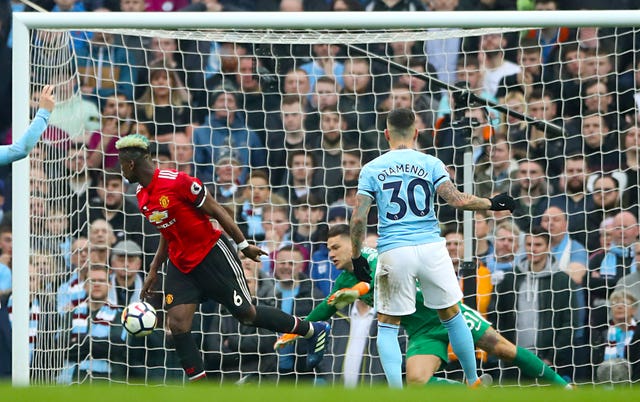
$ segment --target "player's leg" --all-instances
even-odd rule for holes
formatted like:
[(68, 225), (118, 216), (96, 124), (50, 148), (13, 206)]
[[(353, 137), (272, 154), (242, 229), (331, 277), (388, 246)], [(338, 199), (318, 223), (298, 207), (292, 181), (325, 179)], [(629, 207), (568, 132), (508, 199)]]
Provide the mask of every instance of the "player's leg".
[(425, 300), (425, 306), (437, 310), (442, 324), (447, 330), (453, 351), (457, 356), (462, 367), (467, 381), (472, 386), (478, 381), (475, 351), (472, 335), (460, 311), (458, 304), (463, 296), (450, 258), (443, 241), (419, 246), (415, 249), (419, 259), (422, 263), (422, 269), (418, 271), (418, 276)]
[(384, 372), (390, 387), (395, 388), (402, 388), (403, 384), (402, 379), (402, 354), (399, 343), (398, 338), (400, 322), (400, 317), (378, 313), (378, 331), (376, 340), (378, 352)]
[(525, 348), (518, 347), (506, 339), (493, 328), (489, 327), (477, 342), (477, 346), (488, 353), (497, 357), (504, 361), (511, 362), (521, 370), (523, 374), (531, 378), (543, 380), (548, 383), (565, 387), (569, 385), (562, 377), (533, 353)]
[(411, 247), (402, 247), (382, 252), (379, 256), (375, 277), (374, 297), (375, 305), (378, 315), (378, 325), (377, 344), (378, 352), (389, 386), (396, 388), (402, 388), (402, 355), (399, 344), (398, 337), (399, 327), (402, 316), (412, 314), (415, 310), (416, 287), (415, 282), (415, 271), (417, 264), (410, 261)]
[(164, 286), (165, 294), (165, 305), (167, 309), (168, 323), (171, 330), (177, 354), (182, 366), (191, 382), (206, 377), (202, 355), (191, 333), (192, 322), (195, 310), (202, 297), (202, 293), (197, 284), (193, 279), (192, 274), (183, 274), (170, 262)]
[(322, 358), (327, 344), (327, 338), (330, 328), (327, 323), (310, 323), (274, 307), (266, 306), (254, 306), (251, 301), (251, 297), (241, 264), (237, 255), (226, 238), (221, 238), (199, 266), (204, 269), (198, 270), (199, 282), (207, 284), (206, 294), (226, 307), (233, 316), (243, 324), (263, 328), (282, 333), (294, 333), (309, 339), (309, 348), (310, 352), (307, 359), (307, 366), (312, 367), (317, 365)]
[(192, 321), (197, 305), (198, 304), (181, 304), (172, 307), (168, 310), (169, 326), (171, 330), (176, 351), (182, 366), (190, 381), (195, 381), (206, 377), (202, 355), (192, 335), (191, 330)]
[(438, 370), (442, 363), (442, 361), (438, 356), (430, 354), (420, 354), (420, 355), (407, 356), (406, 367), (406, 375), (407, 385), (412, 386), (420, 385), (421, 386), (428, 383), (432, 378), (434, 373)]

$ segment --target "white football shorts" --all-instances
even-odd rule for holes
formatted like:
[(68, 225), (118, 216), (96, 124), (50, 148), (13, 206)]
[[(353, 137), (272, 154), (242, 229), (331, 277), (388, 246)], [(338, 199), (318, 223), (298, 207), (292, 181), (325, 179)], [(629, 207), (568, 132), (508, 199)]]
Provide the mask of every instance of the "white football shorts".
[(411, 246), (400, 247), (383, 252), (379, 255), (375, 278), (375, 307), (378, 313), (395, 316), (404, 316), (415, 313), (416, 289), (419, 285), (423, 293), (425, 306), (434, 309), (441, 309), (451, 307), (462, 299), (463, 295), (450, 258), (444, 241)]

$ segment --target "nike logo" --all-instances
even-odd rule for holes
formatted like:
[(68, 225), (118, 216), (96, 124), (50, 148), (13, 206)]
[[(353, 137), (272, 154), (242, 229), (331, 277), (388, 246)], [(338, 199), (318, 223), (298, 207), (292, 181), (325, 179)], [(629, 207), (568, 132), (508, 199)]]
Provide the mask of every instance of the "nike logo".
[(504, 203), (498, 203), (499, 206), (502, 207), (506, 206), (506, 204)]

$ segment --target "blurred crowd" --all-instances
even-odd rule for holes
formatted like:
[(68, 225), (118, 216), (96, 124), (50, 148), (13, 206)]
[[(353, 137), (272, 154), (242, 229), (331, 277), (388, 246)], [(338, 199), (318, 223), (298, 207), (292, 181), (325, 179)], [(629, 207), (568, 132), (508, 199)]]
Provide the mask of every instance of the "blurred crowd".
[[(640, 253), (640, 85), (639, 32), (632, 28), (576, 28), (556, 27), (470, 36), (454, 32), (448, 38), (351, 45), (327, 43), (305, 44), (237, 43), (221, 40), (179, 39), (71, 30), (68, 43), (60, 33), (35, 33), (32, 38), (33, 94), (44, 84), (56, 84), (57, 104), (42, 142), (31, 154), (31, 344), (34, 375), (62, 382), (128, 378), (182, 378), (161, 314), (159, 329), (145, 340), (127, 338), (118, 323), (120, 308), (138, 299), (144, 271), (156, 251), (159, 235), (137, 210), (134, 184), (127, 183), (119, 172), (115, 140), (134, 132), (148, 136), (153, 144), (152, 154), (161, 169), (175, 169), (199, 178), (236, 220), (246, 237), (269, 253), (259, 264), (243, 259), (244, 272), (257, 303), (267, 303), (303, 317), (328, 294), (338, 273), (326, 244), (328, 227), (349, 221), (361, 167), (388, 148), (383, 135), (388, 111), (402, 107), (414, 109), (419, 133), (417, 148), (444, 161), (455, 184), (473, 181), (475, 195), (487, 197), (507, 191), (518, 201), (513, 216), (501, 212), (475, 213), (473, 269), (463, 268), (462, 216), (446, 205), (436, 205), (446, 241), (465, 294), (465, 303), (479, 310), (511, 341), (534, 352), (572, 382), (628, 382), (640, 380), (640, 332), (635, 332), (640, 292), (636, 255)], [(316, 373), (304, 372), (294, 348), (274, 353), (275, 335), (241, 325), (213, 302), (204, 303), (194, 324), (210, 371), (226, 379), (271, 377), (351, 382), (360, 374), (343, 372), (343, 366), (361, 366), (371, 382), (384, 379), (372, 342), (360, 340), (358, 353), (350, 340), (375, 335), (374, 312), (363, 303), (344, 310), (333, 326), (332, 350)], [(270, 1), (180, 0), (55, 0), (34, 2), (50, 12), (297, 11), (478, 11), (499, 10), (636, 9), (640, 1), (484, 0), (274, 0)], [(10, 334), (11, 298), (11, 166), (0, 167), (0, 353), (3, 333)], [(0, 1), (0, 132), (0, 143), (11, 143), (11, 56), (10, 11), (32, 11), (20, 2)], [(519, 380), (518, 372), (480, 355), (481, 368), (506, 381)], [(512, 114), (499, 114), (493, 103), (559, 126), (561, 133), (525, 123)], [(62, 43), (73, 55), (63, 67), (48, 64), (47, 51)], [(478, 101), (458, 98), (430, 78), (470, 91)], [(376, 210), (371, 211), (367, 246), (376, 247)], [(464, 152), (473, 155), (473, 177), (464, 177)], [(524, 244), (527, 233), (548, 235), (547, 243)], [(447, 369), (456, 376), (454, 358)], [(388, 59), (407, 68), (391, 68)], [(0, 360), (0, 374), (9, 370)]]

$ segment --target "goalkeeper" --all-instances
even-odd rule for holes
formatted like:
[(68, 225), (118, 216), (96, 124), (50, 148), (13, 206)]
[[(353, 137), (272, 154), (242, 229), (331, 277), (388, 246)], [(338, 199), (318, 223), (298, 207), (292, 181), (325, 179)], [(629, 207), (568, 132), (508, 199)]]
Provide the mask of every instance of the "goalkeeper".
[(42, 90), (39, 99), (39, 107), (34, 119), (23, 136), (12, 144), (0, 146), (0, 166), (7, 165), (24, 158), (28, 155), (40, 138), (47, 127), (48, 121), (55, 104), (53, 93), (54, 86), (45, 85)]
[[(446, 330), (441, 323), (436, 310), (424, 307), (422, 294), (418, 291), (416, 301), (416, 310), (413, 314), (403, 317), (401, 324), (406, 330), (409, 340), (407, 351), (406, 374), (408, 385), (422, 385), (427, 383), (448, 382), (432, 376), (447, 361), (449, 340)], [(351, 261), (351, 244), (348, 224), (339, 224), (329, 230), (327, 243), (329, 250), (329, 258), (342, 273), (336, 279), (331, 294), (304, 319), (310, 321), (327, 320), (338, 310), (358, 299), (373, 307), (373, 285), (369, 283), (374, 276), (377, 263), (377, 250), (364, 248), (361, 254), (368, 260), (372, 273), (354, 272)], [(460, 307), (465, 320), (470, 327), (475, 346), (489, 353), (516, 366), (527, 376), (554, 385), (569, 387), (568, 383), (534, 354), (528, 350), (514, 345), (502, 336), (476, 311), (461, 303)], [(281, 347), (297, 338), (295, 334), (285, 334), (278, 338), (275, 347)]]

